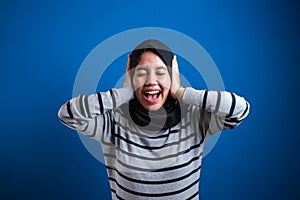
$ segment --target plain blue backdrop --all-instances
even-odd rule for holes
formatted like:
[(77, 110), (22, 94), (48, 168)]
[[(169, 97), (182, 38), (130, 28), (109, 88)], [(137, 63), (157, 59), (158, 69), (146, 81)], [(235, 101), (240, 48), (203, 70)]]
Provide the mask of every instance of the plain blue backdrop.
[[(233, 91), (247, 98), (251, 105), (250, 115), (237, 129), (223, 132), (217, 144), (211, 153), (203, 159), (200, 186), (200, 195), (202, 200), (228, 199), (232, 200), (273, 199), (300, 199), (300, 159), (299, 152), (300, 134), (297, 126), (300, 122), (299, 117), (299, 104), (300, 28), (299, 5), (296, 1), (287, 0), (205, 1), (200, 0), (196, 1), (134, 1), (20, 1), (13, 0), (0, 2), (0, 90), (1, 94), (0, 177), (0, 199), (86, 199), (90, 200), (111, 198), (104, 165), (99, 162), (85, 149), (76, 133), (62, 125), (57, 118), (57, 111), (62, 104), (72, 97), (72, 90), (77, 71), (85, 58), (92, 49), (107, 38), (125, 30), (142, 27), (160, 27), (172, 29), (183, 33), (191, 37), (204, 47), (218, 67), (223, 79), (226, 90)], [(120, 68), (124, 70), (126, 59), (123, 64)], [(109, 88), (110, 84), (102, 86)]]

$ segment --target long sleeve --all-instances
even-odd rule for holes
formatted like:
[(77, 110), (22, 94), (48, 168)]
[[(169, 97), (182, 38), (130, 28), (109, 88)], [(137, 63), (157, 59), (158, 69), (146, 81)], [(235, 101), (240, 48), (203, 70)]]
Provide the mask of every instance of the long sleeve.
[(207, 133), (212, 134), (220, 131), (226, 129), (232, 129), (239, 125), (242, 121), (248, 115), (250, 107), (249, 103), (242, 97), (239, 96), (234, 93), (223, 91), (196, 90), (190, 87), (187, 87), (183, 95), (182, 99), (183, 103), (197, 106), (199, 108), (201, 121), (203, 123), (200, 127), (204, 128), (205, 134)]
[(69, 101), (62, 105), (58, 112), (58, 116), (61, 121), (67, 126), (84, 134), (92, 137), (96, 137), (96, 133), (98, 133), (98, 130), (104, 130), (104, 128), (102, 129), (110, 116), (108, 111), (118, 107), (122, 104), (131, 99), (133, 95), (132, 87), (125, 87), (127, 88), (113, 89), (106, 92), (102, 92), (94, 94), (88, 95), (81, 95), (77, 97), (73, 98)]

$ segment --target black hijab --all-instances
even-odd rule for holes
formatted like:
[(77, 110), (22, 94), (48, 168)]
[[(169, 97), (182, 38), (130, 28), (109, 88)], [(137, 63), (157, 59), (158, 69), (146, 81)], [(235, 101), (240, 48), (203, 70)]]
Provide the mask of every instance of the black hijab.
[[(129, 114), (132, 119), (136, 124), (149, 130), (155, 130), (159, 129), (161, 130), (170, 128), (174, 126), (180, 122), (181, 116), (181, 111), (180, 106), (178, 101), (176, 100), (169, 94), (163, 106), (159, 109), (155, 111), (150, 111), (144, 108), (139, 101), (135, 95), (133, 99), (129, 101)], [(174, 55), (170, 48), (166, 45), (160, 41), (151, 39), (152, 40), (147, 40), (138, 45), (131, 53), (131, 59), (130, 68), (133, 69), (137, 66), (143, 53), (147, 51), (151, 51), (160, 57), (164, 63), (168, 66), (169, 72), (170, 78), (171, 76), (172, 60)], [(136, 70), (131, 70), (131, 80), (133, 79), (134, 71)]]

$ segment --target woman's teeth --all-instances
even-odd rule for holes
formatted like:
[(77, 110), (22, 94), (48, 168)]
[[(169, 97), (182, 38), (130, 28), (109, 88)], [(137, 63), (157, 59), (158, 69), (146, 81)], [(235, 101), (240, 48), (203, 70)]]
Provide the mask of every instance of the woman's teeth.
[(146, 91), (145, 94), (149, 94), (153, 95), (154, 94), (158, 94), (160, 92), (158, 91)]
[(160, 91), (148, 91), (144, 92), (145, 97), (149, 100), (152, 101), (150, 100), (154, 100), (158, 98), (160, 94)]

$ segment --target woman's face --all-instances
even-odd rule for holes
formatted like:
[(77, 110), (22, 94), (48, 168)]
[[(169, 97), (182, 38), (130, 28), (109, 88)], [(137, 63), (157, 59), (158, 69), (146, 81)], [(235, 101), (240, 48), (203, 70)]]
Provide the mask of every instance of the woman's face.
[(145, 109), (153, 111), (158, 110), (165, 102), (168, 96), (171, 84), (171, 79), (167, 67), (158, 55), (150, 51), (147, 51), (143, 53), (139, 62), (135, 69), (135, 72), (133, 78), (133, 89), (134, 87), (136, 97)]

